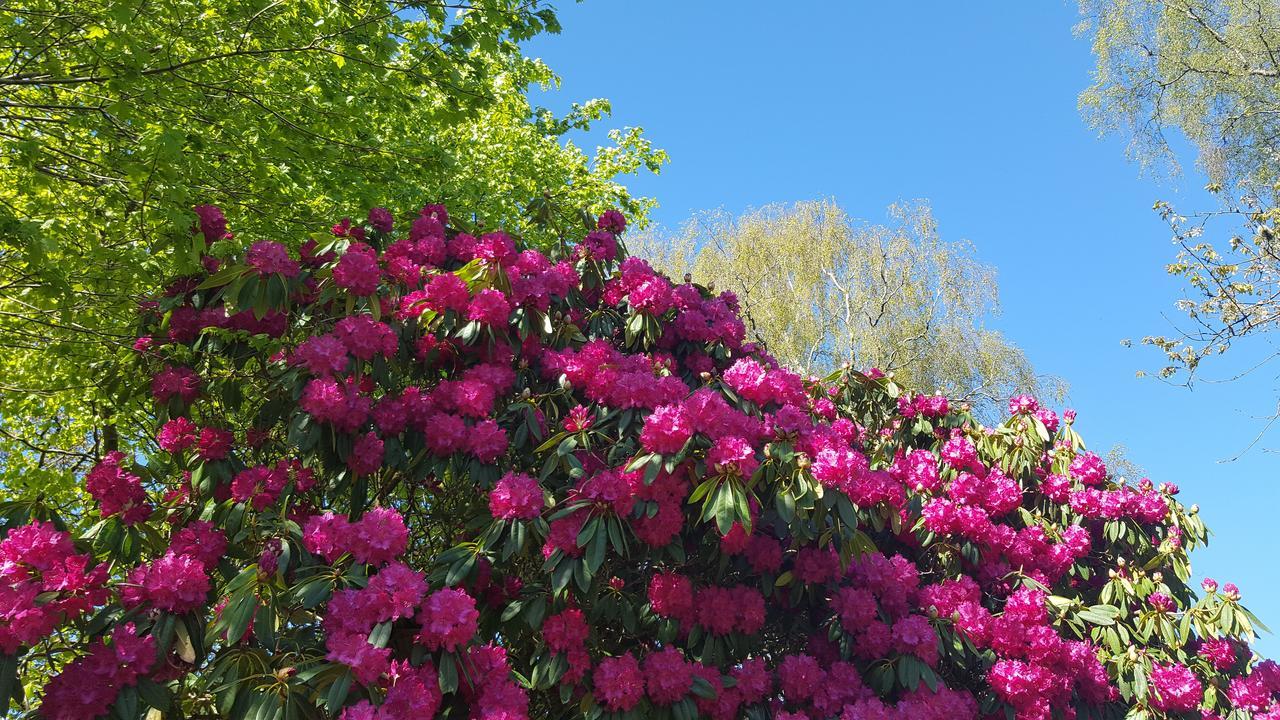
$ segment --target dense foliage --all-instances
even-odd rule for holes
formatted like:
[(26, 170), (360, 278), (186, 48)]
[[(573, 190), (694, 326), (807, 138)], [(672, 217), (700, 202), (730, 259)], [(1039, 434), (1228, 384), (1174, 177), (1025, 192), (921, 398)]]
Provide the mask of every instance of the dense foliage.
[(23, 0), (0, 8), (0, 296), (0, 489), (38, 488), (71, 502), (74, 477), (104, 451), (132, 447), (115, 422), (116, 358), (129, 350), (134, 305), (156, 278), (194, 270), (198, 254), (184, 231), (192, 205), (210, 201), (235, 210), (238, 232), (257, 237), (294, 238), (348, 208), (387, 202), (409, 208), (437, 198), (468, 208), (496, 228), (538, 231), (530, 219), (544, 193), (569, 207), (625, 208), (642, 218), (649, 201), (631, 197), (617, 176), (658, 167), (665, 157), (635, 129), (620, 129), (592, 153), (570, 143), (569, 133), (592, 126), (610, 112), (607, 100), (590, 100), (559, 116), (530, 103), (529, 87), (553, 88), (559, 80), (546, 65), (521, 53), (521, 44), (540, 34), (560, 31), (554, 10), (541, 0), (404, 1), (396, 0), (161, 0)]
[[(1254, 658), (1247, 644), (1257, 624), (1232, 585), (1191, 587), (1188, 552), (1207, 538), (1196, 511), (1177, 502), (1175, 487), (1113, 477), (1075, 432), (1071, 412), (1060, 417), (1025, 395), (1009, 401), (1010, 418), (986, 428), (943, 396), (912, 394), (875, 371), (842, 370), (823, 380), (794, 375), (747, 342), (734, 296), (668, 280), (619, 246), (624, 217), (610, 210), (544, 255), (501, 233), (468, 234), (438, 205), (401, 222), (382, 209), (312, 236), (296, 256), (280, 243), (259, 239), (233, 255), (203, 255), (204, 272), (180, 279), (141, 311), (133, 374), (150, 393), (151, 453), (106, 455), (84, 478), (101, 518), (78, 538), (36, 497), (6, 503), (0, 565), (0, 696), (41, 717), (426, 718), (1052, 718), (1274, 717), (1280, 710), (1280, 666)], [(202, 205), (193, 241), (200, 251), (228, 235), (221, 211)]]

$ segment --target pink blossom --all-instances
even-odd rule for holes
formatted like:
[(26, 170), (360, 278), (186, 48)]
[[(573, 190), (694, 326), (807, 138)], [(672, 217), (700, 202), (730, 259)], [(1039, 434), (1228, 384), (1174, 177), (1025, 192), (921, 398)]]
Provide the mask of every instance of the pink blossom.
[(223, 460), (228, 456), (234, 440), (233, 434), (227, 430), (211, 427), (201, 428), (196, 444), (198, 458), (202, 461), (212, 461)]
[(505, 326), (511, 313), (511, 309), (506, 297), (500, 291), (491, 289), (483, 289), (472, 298), (467, 309), (467, 319), (488, 326)]
[(587, 234), (581, 245), (582, 251), (587, 258), (601, 262), (614, 260), (617, 256), (617, 243), (612, 232), (607, 231), (598, 231)]
[(384, 234), (392, 231), (394, 223), (394, 218), (392, 214), (388, 209), (380, 207), (374, 207), (369, 210), (367, 217), (368, 224), (376, 231)]
[(538, 517), (544, 505), (543, 491), (536, 480), (524, 473), (507, 473), (498, 482), (490, 493), (489, 498), (490, 511), (493, 517), (503, 519), (530, 519)]
[(199, 376), (194, 373), (191, 369), (183, 367), (166, 367), (153, 378), (151, 388), (152, 394), (157, 402), (163, 404), (168, 403), (170, 399), (177, 397), (184, 403), (188, 404), (194, 401), (200, 394), (202, 382)]
[(620, 234), (625, 231), (626, 225), (626, 221), (622, 213), (614, 209), (608, 209), (598, 217), (597, 228), (616, 234)]
[(1182, 665), (1156, 663), (1149, 672), (1149, 684), (1152, 691), (1150, 699), (1152, 706), (1159, 710), (1170, 712), (1181, 712), (1195, 710), (1200, 704), (1203, 697), (1203, 689), (1200, 682), (1189, 669)]
[(681, 405), (666, 405), (658, 407), (647, 419), (640, 436), (641, 445), (651, 453), (672, 454), (680, 451), (693, 434), (693, 429), (687, 413)]
[(717, 439), (707, 455), (707, 463), (719, 471), (746, 478), (750, 477), (755, 471), (759, 464), (754, 447), (746, 440), (740, 437), (727, 436)]
[(643, 663), (643, 673), (648, 697), (657, 705), (668, 706), (682, 699), (689, 693), (693, 680), (692, 668), (679, 651), (671, 646), (645, 656)]
[(104, 459), (92, 468), (85, 478), (86, 489), (94, 498), (98, 502), (101, 514), (105, 517), (120, 515), (125, 525), (135, 525), (150, 516), (151, 508), (147, 501), (147, 496), (138, 476), (123, 469), (121, 465), (125, 458), (124, 454), (116, 450), (107, 454)]
[(570, 608), (549, 617), (544, 622), (542, 630), (543, 639), (551, 650), (558, 652), (567, 652), (584, 645), (590, 630), (583, 612), (576, 608)]
[(384, 442), (373, 432), (368, 432), (357, 438), (347, 459), (347, 465), (355, 476), (369, 475), (378, 471), (382, 466), (384, 450)]
[(684, 622), (692, 619), (694, 610), (693, 586), (689, 579), (676, 573), (662, 572), (653, 575), (648, 588), (648, 598), (653, 611), (657, 616), (671, 618)]
[(508, 440), (505, 430), (492, 419), (487, 419), (473, 426), (470, 431), (467, 439), (468, 451), (482, 462), (491, 463), (496, 461), (506, 453), (508, 445)]
[(1070, 472), (1073, 477), (1085, 485), (1093, 486), (1101, 484), (1106, 478), (1106, 468), (1101, 458), (1092, 452), (1085, 452), (1074, 459), (1070, 466)]
[(169, 553), (188, 556), (196, 560), (206, 569), (213, 569), (222, 558), (228, 545), (225, 533), (209, 521), (193, 520), (184, 527), (174, 533), (170, 540)]
[(152, 637), (138, 638), (134, 623), (126, 623), (113, 630), (110, 646), (101, 637), (90, 644), (88, 653), (70, 662), (45, 686), (39, 714), (48, 720), (82, 720), (106, 715), (121, 689), (134, 686), (139, 676), (148, 671), (156, 660), (156, 640)]
[(634, 656), (629, 653), (620, 656), (605, 658), (597, 666), (593, 674), (596, 700), (603, 706), (613, 711), (628, 711), (634, 708), (644, 696), (645, 688), (645, 679)]
[(288, 278), (296, 277), (300, 271), (298, 263), (289, 257), (288, 249), (280, 243), (269, 241), (260, 241), (252, 245), (246, 256), (246, 264), (255, 269), (260, 276), (275, 274)]
[(359, 242), (353, 242), (339, 259), (333, 270), (333, 280), (337, 286), (357, 296), (368, 296), (373, 294), (377, 289), (381, 274), (378, 264), (376, 252), (369, 246)]
[(405, 551), (408, 541), (408, 530), (401, 515), (394, 510), (387, 508), (373, 508), (364, 514), (359, 521), (351, 524), (350, 550), (358, 562), (376, 565), (384, 564), (399, 556)]
[(160, 447), (171, 454), (177, 454), (195, 445), (197, 441), (197, 427), (187, 417), (177, 417), (165, 423), (157, 436), (157, 442)]
[(211, 587), (204, 565), (196, 558), (189, 555), (179, 555), (171, 552), (147, 564), (137, 567), (129, 575), (129, 584), (122, 590), (122, 598), (126, 606), (133, 607), (145, 604), (175, 614), (181, 614), (195, 609), (203, 605)]
[(335, 327), (333, 336), (339, 340), (350, 354), (358, 359), (368, 361), (379, 355), (386, 357), (393, 357), (398, 347), (398, 340), (394, 332), (389, 326), (366, 315), (358, 315), (342, 318)]
[(826, 675), (814, 657), (805, 654), (787, 655), (778, 667), (778, 679), (783, 694), (789, 702), (799, 703), (812, 697), (826, 679)]
[(466, 310), (470, 301), (470, 296), (466, 283), (454, 273), (442, 273), (433, 277), (427, 282), (424, 292), (423, 301), (426, 306), (437, 313), (443, 313), (449, 310), (460, 312)]
[(474, 599), (464, 591), (456, 588), (448, 588), (434, 592), (428, 597), (416, 619), (422, 628), (415, 639), (433, 650), (443, 649), (452, 652), (470, 641), (476, 632), (479, 614), (476, 608)]

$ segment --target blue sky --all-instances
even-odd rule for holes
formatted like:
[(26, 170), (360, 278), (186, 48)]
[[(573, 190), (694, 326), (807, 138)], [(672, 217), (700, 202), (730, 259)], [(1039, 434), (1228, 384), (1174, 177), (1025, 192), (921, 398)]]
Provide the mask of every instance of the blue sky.
[[(1159, 367), (1159, 352), (1146, 347), (1123, 348), (1121, 340), (1168, 332), (1181, 287), (1162, 270), (1174, 255), (1167, 228), (1150, 207), (1165, 198), (1188, 210), (1212, 208), (1201, 177), (1152, 178), (1126, 159), (1122, 138), (1099, 139), (1077, 112), (1076, 95), (1089, 84), (1092, 61), (1088, 44), (1071, 32), (1079, 18), (1074, 2), (788, 3), (592, 0), (559, 6), (563, 35), (540, 38), (527, 48), (563, 76), (562, 90), (536, 100), (559, 111), (575, 100), (609, 97), (615, 112), (607, 127), (640, 126), (672, 159), (661, 175), (632, 179), (633, 192), (659, 199), (655, 220), (672, 228), (698, 209), (723, 208), (733, 212), (773, 202), (832, 197), (854, 216), (878, 222), (896, 199), (929, 199), (945, 238), (972, 240), (981, 258), (998, 269), (1003, 313), (989, 322), (1026, 350), (1039, 371), (1063, 377), (1072, 385), (1068, 405), (1079, 410), (1078, 428), (1096, 451), (1122, 443), (1153, 480), (1178, 483), (1185, 502), (1198, 502), (1213, 533), (1210, 546), (1193, 557), (1195, 573), (1240, 585), (1247, 605), (1273, 626), (1280, 627), (1280, 581), (1270, 549), (1279, 548), (1270, 516), (1280, 495), (1273, 480), (1279, 456), (1256, 449), (1235, 462), (1222, 463), (1248, 445), (1275, 404), (1276, 384), (1271, 373), (1228, 384), (1198, 383), (1193, 390), (1135, 376), (1137, 370)], [(1280, 655), (1280, 639), (1266, 635), (1257, 646), (1265, 655)], [(1209, 368), (1214, 377), (1230, 375), (1235, 363)]]

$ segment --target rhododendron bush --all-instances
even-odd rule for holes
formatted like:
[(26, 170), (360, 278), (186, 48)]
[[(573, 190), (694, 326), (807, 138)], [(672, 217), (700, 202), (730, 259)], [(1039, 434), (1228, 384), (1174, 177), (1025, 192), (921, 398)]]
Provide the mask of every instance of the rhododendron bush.
[[(747, 341), (734, 296), (662, 277), (622, 248), (623, 216), (609, 212), (547, 254), (500, 233), (469, 233), (440, 206), (429, 206), (407, 219), (377, 208), (361, 223), (345, 221), (293, 248), (270, 240), (247, 241), (238, 257), (204, 257), (205, 274), (180, 279), (144, 307), (133, 362), (150, 395), (154, 452), (105, 455), (84, 480), (99, 513), (76, 538), (38, 497), (8, 502), (0, 561), (0, 696), (41, 718), (323, 718), (820, 718), (863, 719), (1280, 717), (1280, 667), (1255, 657), (1247, 645), (1258, 625), (1231, 584), (1190, 587), (1188, 551), (1205, 542), (1207, 529), (1170, 486), (1115, 478), (1075, 433), (1073, 413), (1058, 415), (1026, 396), (1009, 401), (1009, 420), (983, 428), (960, 403), (904, 390), (876, 371), (843, 370), (823, 379), (798, 377)], [(220, 210), (200, 207), (195, 232), (211, 243), (231, 236)]]

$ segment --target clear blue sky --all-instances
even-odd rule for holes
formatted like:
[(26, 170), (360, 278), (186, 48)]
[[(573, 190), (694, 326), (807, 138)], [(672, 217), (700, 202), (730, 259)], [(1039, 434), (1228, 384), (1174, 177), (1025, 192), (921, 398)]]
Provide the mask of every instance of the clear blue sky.
[[(1273, 479), (1280, 457), (1257, 449), (1235, 462), (1221, 463), (1246, 446), (1276, 403), (1274, 372), (1229, 384), (1198, 383), (1194, 390), (1135, 377), (1135, 370), (1159, 367), (1159, 352), (1146, 347), (1123, 348), (1121, 340), (1168, 332), (1181, 287), (1162, 270), (1174, 253), (1167, 228), (1150, 208), (1156, 199), (1168, 199), (1189, 210), (1212, 208), (1197, 174), (1176, 179), (1144, 177), (1125, 157), (1122, 139), (1099, 139), (1077, 113), (1076, 96), (1089, 83), (1092, 62), (1087, 42), (1072, 35), (1078, 10), (1069, 2), (885, 3), (819, 1), (799, 3), (590, 0), (559, 6), (564, 33), (539, 39), (527, 48), (563, 76), (563, 89), (536, 101), (560, 111), (572, 101), (608, 97), (615, 108), (607, 127), (640, 126), (672, 159), (661, 175), (630, 180), (633, 192), (659, 199), (655, 220), (673, 228), (694, 211), (721, 207), (734, 212), (769, 203), (832, 196), (854, 216), (882, 221), (885, 207), (898, 199), (930, 199), (944, 237), (972, 240), (982, 259), (998, 268), (1003, 313), (989, 322), (1026, 350), (1039, 371), (1064, 377), (1072, 386), (1068, 403), (1079, 411), (1078, 428), (1096, 451), (1122, 443), (1153, 480), (1178, 483), (1185, 502), (1198, 502), (1213, 533), (1210, 546), (1193, 557), (1196, 574), (1238, 583), (1248, 605), (1270, 625), (1280, 628), (1280, 567), (1273, 512), (1280, 494)], [(1280, 639), (1266, 635), (1257, 646), (1265, 655), (1280, 655)], [(1229, 375), (1234, 366), (1210, 367), (1213, 376)]]

